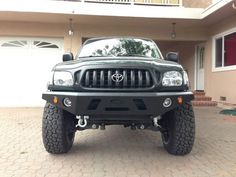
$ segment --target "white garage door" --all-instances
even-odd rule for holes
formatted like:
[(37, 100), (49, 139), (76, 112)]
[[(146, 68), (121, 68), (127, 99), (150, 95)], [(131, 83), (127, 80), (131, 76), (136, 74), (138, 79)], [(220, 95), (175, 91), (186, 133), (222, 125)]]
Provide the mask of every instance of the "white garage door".
[(10, 106), (15, 107), (21, 106), (26, 107), (43, 106), (45, 102), (41, 98), (42, 92), (46, 90), (46, 85), (50, 77), (51, 70), (53, 66), (57, 63), (62, 61), (63, 47), (63, 39), (47, 38), (18, 38), (0, 37), (0, 107), (6, 107)]

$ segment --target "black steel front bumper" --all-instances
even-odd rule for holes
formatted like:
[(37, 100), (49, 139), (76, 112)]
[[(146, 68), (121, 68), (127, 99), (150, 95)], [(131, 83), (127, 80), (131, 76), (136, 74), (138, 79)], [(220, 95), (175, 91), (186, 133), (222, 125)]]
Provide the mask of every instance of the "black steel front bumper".
[[(124, 115), (136, 115), (140, 116), (144, 115), (153, 116), (158, 116), (163, 114), (175, 108), (180, 105), (178, 98), (183, 98), (183, 103), (191, 101), (194, 97), (192, 92), (147, 92), (124, 92), (117, 93), (111, 92), (100, 92), (96, 93), (92, 92), (57, 92), (50, 91), (43, 93), (42, 98), (48, 102), (54, 104), (59, 107), (75, 115), (111, 115), (117, 115), (115, 116)], [(168, 107), (164, 107), (163, 103), (166, 98), (171, 98), (172, 104)], [(71, 101), (71, 107), (66, 107), (63, 102), (65, 98), (69, 98)], [(59, 101), (55, 104), (53, 101), (55, 97)]]

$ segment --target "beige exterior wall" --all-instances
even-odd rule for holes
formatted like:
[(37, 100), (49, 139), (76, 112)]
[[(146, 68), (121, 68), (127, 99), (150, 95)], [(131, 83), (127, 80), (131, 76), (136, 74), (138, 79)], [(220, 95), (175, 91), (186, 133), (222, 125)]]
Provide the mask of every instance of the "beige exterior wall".
[(194, 0), (183, 0), (183, 5), (184, 7), (199, 8), (205, 8), (212, 4), (212, 0), (196, 0), (198, 1)]
[(159, 40), (182, 41), (192, 41), (196, 40), (197, 41), (206, 40), (207, 38), (206, 30), (199, 28), (194, 27), (184, 28), (179, 29), (179, 27), (177, 27), (176, 32), (177, 36), (175, 40), (172, 40), (170, 36), (171, 30), (172, 30), (171, 23), (167, 24), (166, 24), (154, 26), (148, 26), (142, 25), (138, 26), (132, 25), (134, 26), (128, 25), (118, 25), (114, 26), (108, 25), (109, 26), (100, 25), (102, 26), (96, 25), (77, 25), (76, 28), (77, 32), (83, 37), (87, 37), (108, 36), (131, 36), (144, 37), (151, 38), (155, 40)]
[(226, 97), (227, 100), (224, 102), (229, 103), (236, 104), (236, 70), (230, 71), (212, 72), (212, 38), (213, 36), (228, 30), (236, 27), (236, 15), (235, 15), (230, 18), (221, 21), (221, 22), (216, 25), (212, 26), (210, 30), (209, 35), (210, 36), (206, 43), (205, 64), (205, 90), (207, 95), (212, 97), (214, 101), (220, 101), (220, 96)]
[[(82, 43), (81, 38), (84, 37), (114, 36), (129, 36), (144, 37), (151, 38), (157, 40), (170, 40), (171, 26), (167, 25), (164, 27), (159, 25), (155, 27), (127, 25), (114, 25), (116, 26), (108, 25), (92, 25), (78, 24), (74, 24), (74, 35), (71, 43), (71, 38), (68, 34), (68, 24), (56, 23), (41, 23), (19, 22), (6, 22), (0, 21), (0, 36), (11, 36), (34, 37), (59, 37), (64, 38), (64, 47), (65, 51), (70, 51), (71, 45), (72, 43), (72, 51), (75, 55), (77, 53)], [(200, 40), (206, 40), (207, 36), (205, 30), (193, 27), (193, 28), (176, 29), (177, 36), (176, 40), (192, 41), (195, 40), (199, 41)]]

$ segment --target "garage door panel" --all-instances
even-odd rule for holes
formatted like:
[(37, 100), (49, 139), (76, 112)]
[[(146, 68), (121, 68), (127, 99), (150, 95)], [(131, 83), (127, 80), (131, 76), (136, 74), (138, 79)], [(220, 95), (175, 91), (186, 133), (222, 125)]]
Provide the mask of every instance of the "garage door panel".
[(1, 80), (3, 84), (1, 84), (0, 101), (0, 107), (11, 106), (43, 106), (45, 102), (41, 98), (42, 92), (46, 90), (46, 85), (49, 79), (51, 70), (53, 66), (57, 63), (62, 61), (63, 47), (62, 48), (63, 40), (61, 39), (56, 39), (22, 38), (12, 38), (7, 40), (7, 38), (0, 39), (0, 72)]

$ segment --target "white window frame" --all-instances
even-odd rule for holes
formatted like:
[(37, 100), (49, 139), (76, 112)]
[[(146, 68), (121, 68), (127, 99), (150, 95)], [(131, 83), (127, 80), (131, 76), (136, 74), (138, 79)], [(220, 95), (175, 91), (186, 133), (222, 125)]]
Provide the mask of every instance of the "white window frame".
[[(224, 66), (224, 40), (225, 36), (229, 35), (233, 33), (236, 33), (236, 27), (234, 28), (233, 28), (224, 32), (218, 34), (214, 36), (213, 35), (212, 41), (212, 45), (213, 43), (212, 48), (213, 46), (212, 51), (212, 72), (228, 71), (235, 70), (236, 70), (236, 65), (228, 66)], [(220, 38), (222, 38), (222, 65), (221, 67), (217, 67), (215, 66), (216, 62), (216, 40)]]

